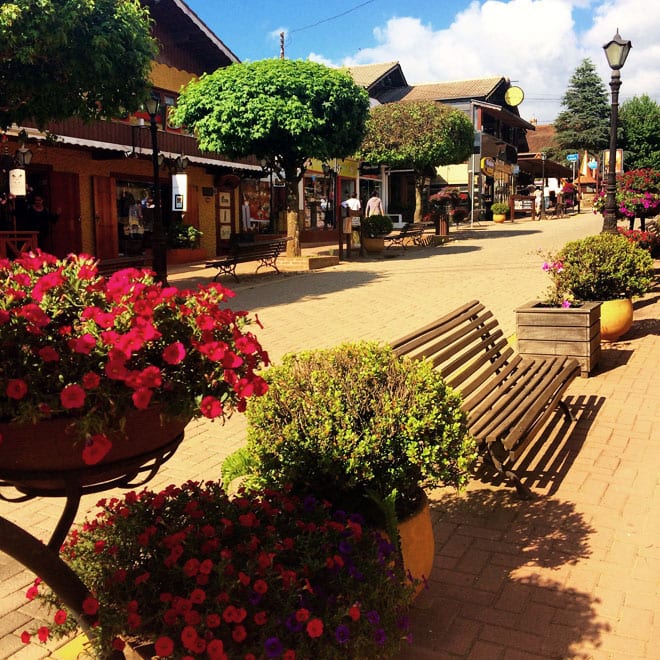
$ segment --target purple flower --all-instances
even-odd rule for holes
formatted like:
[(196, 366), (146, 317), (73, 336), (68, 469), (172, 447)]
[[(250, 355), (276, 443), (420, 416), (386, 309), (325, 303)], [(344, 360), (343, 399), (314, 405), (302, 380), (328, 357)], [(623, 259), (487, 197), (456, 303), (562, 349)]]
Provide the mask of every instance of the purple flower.
[(571, 306), (571, 302), (568, 300), (563, 300), (562, 303), (562, 308), (570, 308)]
[(382, 645), (384, 644), (387, 639), (387, 636), (383, 628), (379, 628), (374, 631), (374, 640), (377, 644)]
[(337, 643), (342, 644), (347, 643), (350, 637), (350, 632), (348, 626), (342, 624), (337, 627), (335, 632), (335, 636)]
[(380, 622), (380, 618), (379, 613), (374, 610), (372, 610), (368, 612), (367, 611), (366, 616), (367, 620), (373, 625), (375, 625), (379, 623)]
[(338, 547), (340, 553), (344, 555), (347, 555), (351, 553), (353, 549), (351, 544), (347, 541), (345, 540), (341, 540)]
[(303, 627), (303, 623), (296, 619), (295, 613), (293, 613), (285, 620), (285, 625), (287, 629), (294, 633), (302, 631)]
[(276, 637), (272, 637), (265, 640), (264, 647), (265, 651), (268, 658), (276, 658), (280, 656), (283, 651), (283, 647), (281, 641)]

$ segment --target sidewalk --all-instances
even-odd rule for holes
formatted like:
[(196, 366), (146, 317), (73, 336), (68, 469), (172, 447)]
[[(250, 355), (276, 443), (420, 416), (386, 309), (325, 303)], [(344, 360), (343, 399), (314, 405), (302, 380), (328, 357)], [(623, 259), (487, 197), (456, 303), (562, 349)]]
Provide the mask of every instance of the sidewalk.
[[(660, 457), (652, 441), (660, 436), (660, 395), (656, 375), (660, 352), (660, 287), (636, 304), (634, 327), (620, 342), (606, 347), (595, 376), (573, 382), (568, 397), (578, 420), (570, 424), (554, 418), (539, 441), (538, 461), (524, 461), (518, 471), (539, 496), (529, 503), (518, 500), (513, 489), (481, 474), (462, 495), (442, 489), (430, 493), (436, 530), (436, 564), (427, 590), (419, 597), (412, 615), (414, 643), (401, 654), (401, 660), (457, 658), (487, 660), (660, 658), (660, 525), (658, 521)], [(515, 332), (514, 308), (542, 295), (548, 283), (535, 250), (555, 250), (568, 240), (600, 231), (601, 219), (586, 213), (571, 218), (480, 227), (451, 234), (460, 239), (441, 247), (390, 251), (397, 256), (350, 261), (321, 271), (252, 276), (249, 268), (239, 283), (222, 279), (236, 294), (230, 306), (256, 312), (265, 328), (255, 331), (275, 362), (286, 352), (364, 338), (391, 340), (470, 299), (478, 298), (496, 314), (507, 336)], [(187, 479), (217, 479), (222, 458), (244, 442), (245, 419), (237, 415), (224, 425), (196, 421), (189, 426), (183, 446), (149, 485), (155, 489)], [(19, 633), (40, 613), (23, 595), (33, 576), (8, 557), (0, 556), (0, 658), (32, 659), (62, 656), (36, 645), (22, 646)], [(45, 538), (56, 522), (62, 504), (55, 499), (13, 504), (0, 502), (0, 514)], [(215, 272), (201, 267), (171, 270), (170, 283), (183, 287), (210, 281)], [(100, 496), (84, 497), (78, 519), (82, 518)]]

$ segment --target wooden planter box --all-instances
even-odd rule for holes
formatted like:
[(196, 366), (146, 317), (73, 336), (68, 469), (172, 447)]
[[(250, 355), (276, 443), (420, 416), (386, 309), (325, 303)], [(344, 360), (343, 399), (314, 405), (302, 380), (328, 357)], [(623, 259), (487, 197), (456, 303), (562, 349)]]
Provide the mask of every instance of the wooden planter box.
[(595, 367), (600, 356), (600, 302), (584, 302), (580, 307), (564, 308), (545, 307), (539, 301), (532, 301), (516, 310), (516, 317), (518, 352), (522, 355), (529, 357), (565, 356), (577, 358), (581, 367), (581, 376), (587, 377)]

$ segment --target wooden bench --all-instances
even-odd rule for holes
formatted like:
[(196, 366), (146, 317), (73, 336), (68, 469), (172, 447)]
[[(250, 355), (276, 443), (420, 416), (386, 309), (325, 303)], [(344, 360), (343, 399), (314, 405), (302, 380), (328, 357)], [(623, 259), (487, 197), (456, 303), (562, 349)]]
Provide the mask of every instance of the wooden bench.
[(106, 276), (112, 275), (115, 272), (127, 268), (135, 268), (139, 269), (152, 267), (152, 261), (151, 256), (143, 255), (138, 255), (134, 256), (123, 256), (112, 258), (101, 259), (97, 266), (99, 274)]
[(239, 281), (236, 271), (236, 266), (240, 263), (259, 261), (256, 272), (263, 267), (270, 267), (279, 273), (276, 262), (281, 252), (285, 250), (287, 243), (290, 239), (285, 237), (267, 241), (261, 241), (237, 243), (233, 246), (230, 253), (206, 263), (206, 268), (217, 268), (218, 272), (212, 280), (216, 281), (221, 274), (231, 274), (235, 280)]
[(406, 241), (409, 239), (414, 245), (423, 246), (424, 244), (423, 237), (424, 233), (431, 225), (428, 223), (408, 223), (401, 229), (384, 236), (385, 243), (387, 248), (397, 245), (406, 250)]
[(463, 409), (467, 413), (470, 432), (501, 474), (514, 484), (520, 496), (527, 499), (532, 493), (520, 480), (511, 468), (527, 446), (541, 430), (548, 419), (559, 405), (568, 419), (572, 420), (571, 412), (562, 398), (569, 385), (581, 373), (577, 359), (561, 357), (541, 358), (524, 358), (514, 353), (493, 315), (479, 301), (473, 300), (434, 322), (393, 342), (392, 346), (397, 354), (419, 359), (428, 359), (443, 376), (448, 384), (460, 392), (463, 398)]

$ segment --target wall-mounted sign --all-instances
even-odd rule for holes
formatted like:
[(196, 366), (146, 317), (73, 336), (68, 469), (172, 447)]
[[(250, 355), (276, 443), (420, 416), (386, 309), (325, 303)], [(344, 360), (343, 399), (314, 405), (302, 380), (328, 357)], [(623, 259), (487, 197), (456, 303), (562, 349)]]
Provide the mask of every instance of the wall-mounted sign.
[(481, 171), (484, 175), (489, 176), (493, 176), (495, 171), (495, 160), (491, 157), (483, 157), (481, 160)]
[(172, 175), (172, 211), (183, 212), (187, 212), (187, 174), (183, 173), (177, 173)]
[(26, 196), (26, 173), (24, 169), (17, 168), (9, 171), (9, 189), (10, 195), (17, 196)]

